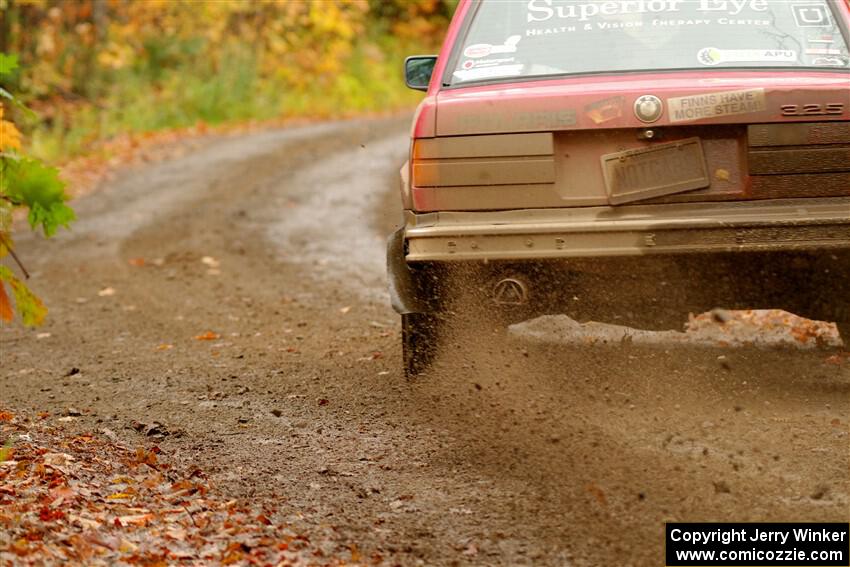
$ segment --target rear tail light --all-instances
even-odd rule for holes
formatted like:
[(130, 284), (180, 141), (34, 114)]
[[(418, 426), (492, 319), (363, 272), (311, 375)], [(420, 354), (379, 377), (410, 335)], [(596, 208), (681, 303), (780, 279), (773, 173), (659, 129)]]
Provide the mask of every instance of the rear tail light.
[(554, 146), (552, 133), (532, 133), (524, 134), (488, 135), (419, 139), (414, 142), (411, 172), (411, 186), (416, 187), (444, 187), (551, 184), (555, 182)]
[(757, 124), (748, 126), (748, 168), (752, 183), (752, 198), (819, 197), (850, 196), (850, 122), (821, 122), (814, 123)]

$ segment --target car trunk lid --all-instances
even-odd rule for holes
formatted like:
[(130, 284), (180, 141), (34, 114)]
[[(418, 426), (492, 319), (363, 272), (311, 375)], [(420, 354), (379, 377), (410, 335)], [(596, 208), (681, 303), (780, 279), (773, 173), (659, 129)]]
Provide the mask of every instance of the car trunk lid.
[[(846, 75), (840, 73), (799, 71), (780, 73), (725, 71), (721, 72), (646, 74), (591, 79), (586, 77), (443, 90), (438, 95), (434, 138), (416, 140), (412, 158), (413, 199), (416, 210), (469, 210), (614, 205), (641, 203), (850, 196), (850, 94)], [(639, 120), (634, 105), (644, 95), (656, 96), (663, 106), (662, 116), (650, 124)]]

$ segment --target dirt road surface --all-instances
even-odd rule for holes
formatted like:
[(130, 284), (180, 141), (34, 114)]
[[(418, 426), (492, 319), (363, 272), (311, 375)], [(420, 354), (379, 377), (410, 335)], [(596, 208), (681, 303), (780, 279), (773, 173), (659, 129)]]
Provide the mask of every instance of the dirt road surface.
[(33, 285), (52, 309), (46, 326), (36, 330), (0, 328), (0, 399), (5, 406), (61, 414), (71, 407), (83, 413), (73, 423), (83, 430), (112, 432), (129, 444), (157, 443), (169, 459), (197, 462), (226, 496), (277, 502), (281, 515), (331, 554), (347, 558), (350, 545), (388, 565), (661, 565), (664, 521), (847, 521), (850, 514), (850, 365), (828, 361), (829, 351), (720, 349), (678, 343), (658, 346), (533, 343), (487, 330), (449, 349), (434, 372), (419, 381), (405, 381), (401, 371), (398, 319), (389, 307), (384, 281), (384, 238), (397, 223), (397, 170), (405, 158), (407, 118), (310, 126), (207, 141), (190, 155), (132, 170), (76, 203), (79, 222), (53, 241), (22, 237), (18, 248), (34, 274)]

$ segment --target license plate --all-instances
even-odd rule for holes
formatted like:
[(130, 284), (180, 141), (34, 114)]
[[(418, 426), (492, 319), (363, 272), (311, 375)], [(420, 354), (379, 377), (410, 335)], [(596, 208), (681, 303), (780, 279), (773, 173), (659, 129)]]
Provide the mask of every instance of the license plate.
[(601, 159), (606, 187), (610, 202), (615, 205), (709, 187), (710, 182), (699, 137), (694, 137), (673, 142), (603, 155)]

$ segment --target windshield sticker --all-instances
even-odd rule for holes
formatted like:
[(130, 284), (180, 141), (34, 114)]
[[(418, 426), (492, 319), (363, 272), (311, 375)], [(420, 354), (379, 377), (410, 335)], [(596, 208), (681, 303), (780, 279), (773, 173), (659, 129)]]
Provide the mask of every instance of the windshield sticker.
[(521, 75), (524, 64), (511, 64), (509, 65), (500, 65), (485, 67), (475, 67), (468, 69), (459, 70), (454, 72), (454, 76), (463, 81), (480, 80), (499, 77), (507, 77)]
[(847, 65), (847, 60), (839, 57), (818, 57), (812, 60), (812, 65), (817, 66), (843, 66)]
[(667, 99), (670, 122), (682, 122), (762, 111), (766, 110), (764, 88), (752, 89), (701, 94)]
[(805, 54), (812, 55), (841, 55), (842, 53), (841, 49), (827, 48), (809, 48), (805, 50)]
[(469, 46), (465, 49), (463, 53), (465, 57), (472, 58), (486, 57), (491, 53), (493, 46), (489, 44), (475, 44)]
[(831, 45), (835, 41), (833, 36), (828, 34), (824, 34), (817, 37), (807, 38), (807, 42), (811, 44), (827, 44)]
[(625, 100), (623, 96), (616, 96), (591, 103), (584, 108), (586, 115), (596, 124), (602, 124), (621, 117)]
[(793, 4), (791, 7), (797, 27), (832, 27), (832, 22), (829, 8), (822, 3), (807, 3), (805, 4)]
[[(507, 82), (517, 76), (530, 77), (567, 76), (589, 72), (770, 67), (818, 68), (842, 65), (849, 55), (847, 41), (837, 29), (840, 19), (829, 0), (489, 0), (481, 3), (471, 23), (453, 69), (452, 83), (464, 82), (462, 77), (486, 78), (504, 76)], [(584, 121), (593, 120), (583, 104), (578, 110)], [(608, 115), (597, 111), (596, 120), (604, 120)], [(627, 106), (622, 115), (632, 114)], [(483, 71), (500, 67), (503, 71)]]
[(513, 53), (517, 52), (517, 45), (521, 39), (521, 35), (515, 35), (508, 38), (503, 45), (479, 44), (470, 45), (466, 48), (463, 53), (466, 58), (477, 58), (486, 57), (492, 54)]
[(754, 62), (790, 62), (792, 63), (797, 61), (797, 52), (793, 50), (761, 49), (746, 49), (724, 50), (712, 47), (700, 49), (697, 55), (697, 60), (704, 65), (713, 66), (723, 63)]
[(461, 64), (462, 69), (467, 70), (475, 68), (491, 67), (510, 64), (515, 62), (515, 57), (511, 57), (507, 58), (503, 58), (479, 60), (468, 59)]

